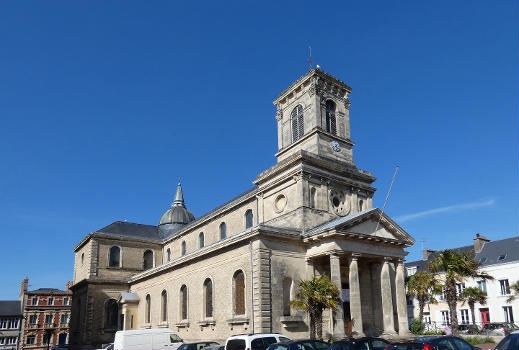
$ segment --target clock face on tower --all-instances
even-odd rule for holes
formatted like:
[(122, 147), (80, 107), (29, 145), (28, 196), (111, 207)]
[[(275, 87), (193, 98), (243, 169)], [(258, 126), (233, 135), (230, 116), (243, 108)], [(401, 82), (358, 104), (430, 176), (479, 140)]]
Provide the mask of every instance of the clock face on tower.
[(334, 141), (331, 141), (331, 145), (333, 150), (336, 152), (340, 152), (341, 149), (339, 144), (336, 140), (332, 140)]
[(331, 189), (330, 192), (330, 204), (332, 209), (334, 213), (340, 216), (344, 216), (349, 214), (351, 205), (344, 192), (344, 191), (336, 189)]

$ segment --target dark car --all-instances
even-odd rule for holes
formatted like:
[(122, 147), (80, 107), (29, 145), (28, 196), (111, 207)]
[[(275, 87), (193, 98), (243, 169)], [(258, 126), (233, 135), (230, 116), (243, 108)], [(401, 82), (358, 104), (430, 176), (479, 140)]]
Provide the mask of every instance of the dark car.
[(182, 344), (178, 349), (179, 350), (200, 350), (205, 347), (212, 346), (217, 346), (221, 345), (216, 342), (212, 341), (206, 341), (206, 342), (186, 343)]
[(323, 341), (307, 339), (308, 340), (302, 340), (282, 342), (271, 344), (266, 350), (328, 350), (331, 345)]
[(223, 345), (215, 344), (217, 345), (211, 345), (203, 347), (202, 350), (224, 350), (225, 346)]
[(495, 350), (515, 350), (519, 349), (519, 331), (516, 331), (512, 333), (503, 338), (494, 349)]
[(390, 343), (384, 339), (380, 338), (370, 337), (363, 337), (363, 338), (348, 340), (343, 340), (334, 342), (330, 347), (330, 350), (384, 350)]
[(417, 338), (413, 341), (407, 342), (394, 343), (386, 347), (386, 350), (480, 350), (480, 348), (474, 346), (462, 339), (454, 336), (435, 336), (433, 337), (425, 337)]
[(513, 323), (503, 322), (495, 322), (491, 323), (487, 323), (483, 325), (482, 329), (482, 333), (486, 335), (499, 336), (504, 336), (509, 334), (515, 331), (519, 330), (519, 327)]

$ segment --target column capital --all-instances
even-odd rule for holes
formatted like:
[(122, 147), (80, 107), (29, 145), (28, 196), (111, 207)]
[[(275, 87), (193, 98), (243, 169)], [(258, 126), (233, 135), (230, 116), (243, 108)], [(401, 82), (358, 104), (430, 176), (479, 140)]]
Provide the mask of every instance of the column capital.
[(388, 257), (387, 256), (383, 257), (383, 259), (384, 263), (388, 263), (393, 261), (395, 259), (392, 257)]
[(337, 250), (333, 250), (329, 252), (328, 253), (329, 257), (332, 258), (340, 258), (340, 256), (344, 253), (341, 251)]
[(353, 261), (357, 261), (362, 255), (359, 253), (352, 253), (351, 256), (350, 260), (351, 259)]

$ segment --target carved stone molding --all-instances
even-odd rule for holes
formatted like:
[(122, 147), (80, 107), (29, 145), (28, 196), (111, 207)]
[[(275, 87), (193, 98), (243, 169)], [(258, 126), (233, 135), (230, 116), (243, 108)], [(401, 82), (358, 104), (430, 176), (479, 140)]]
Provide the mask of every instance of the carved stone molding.
[(278, 109), (276, 115), (277, 116), (275, 116), (278, 121), (282, 120), (283, 116), (283, 111), (280, 109)]

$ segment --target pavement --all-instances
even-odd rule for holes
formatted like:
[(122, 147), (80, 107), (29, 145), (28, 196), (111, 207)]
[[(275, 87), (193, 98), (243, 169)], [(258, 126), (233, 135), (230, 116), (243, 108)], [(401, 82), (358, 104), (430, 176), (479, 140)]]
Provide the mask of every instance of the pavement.
[(482, 344), (474, 345), (482, 349), (483, 350), (490, 350), (494, 348), (497, 344), (493, 343), (488, 343), (490, 344)]

